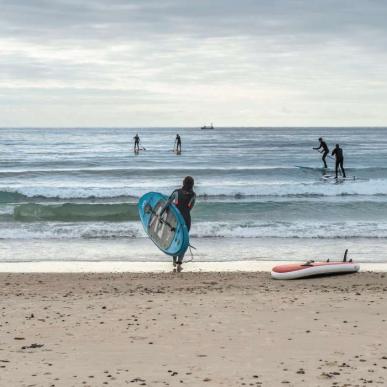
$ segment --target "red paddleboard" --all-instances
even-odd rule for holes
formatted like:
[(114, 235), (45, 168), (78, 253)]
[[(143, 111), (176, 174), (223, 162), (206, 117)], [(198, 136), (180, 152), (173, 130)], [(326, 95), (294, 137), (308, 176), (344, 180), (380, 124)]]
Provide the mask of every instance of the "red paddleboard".
[(360, 266), (352, 262), (344, 262), (313, 262), (301, 263), (287, 264), (276, 266), (272, 269), (271, 274), (272, 278), (277, 279), (296, 279), (308, 277), (313, 276), (319, 276), (333, 274), (354, 273), (360, 270)]

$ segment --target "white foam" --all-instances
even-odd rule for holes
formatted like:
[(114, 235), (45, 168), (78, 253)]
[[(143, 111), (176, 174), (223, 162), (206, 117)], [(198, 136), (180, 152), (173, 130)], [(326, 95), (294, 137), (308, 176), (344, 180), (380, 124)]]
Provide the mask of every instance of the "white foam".
[[(297, 221), (293, 222), (248, 222), (241, 225), (240, 222), (194, 222), (190, 234), (194, 238), (239, 238), (243, 239), (254, 238), (277, 238), (338, 239), (361, 238), (387, 238), (387, 222), (368, 222), (356, 221), (334, 222), (318, 222)], [(140, 222), (32, 222), (28, 223), (14, 222), (2, 223), (2, 228), (0, 236), (0, 240), (57, 239), (112, 239), (143, 238), (147, 237)]]
[(195, 223), (192, 228), (191, 236), (200, 238), (213, 237), (238, 238), (265, 238), (270, 237), (279, 238), (319, 238), (324, 239), (328, 238), (333, 239), (338, 238), (342, 239), (349, 238), (387, 238), (387, 222), (364, 222), (360, 221), (332, 222), (316, 222), (298, 221), (296, 222), (252, 222), (241, 225), (240, 222), (231, 223), (223, 222), (205, 222)]
[[(230, 182), (224, 181), (220, 182), (215, 180), (206, 184), (199, 181), (195, 189), (199, 195), (217, 196), (221, 195), (234, 196), (238, 195), (249, 196), (324, 196), (363, 195), (369, 196), (378, 195), (387, 195), (387, 180), (383, 179), (375, 179), (368, 181), (346, 181), (341, 184), (333, 184), (322, 181), (300, 182), (250, 182), (246, 187), (246, 181), (238, 181)], [(103, 184), (92, 186), (28, 186), (0, 187), (0, 190), (20, 193), (29, 197), (33, 197), (40, 196), (50, 198), (58, 198), (62, 199), (95, 197), (102, 198), (107, 198), (125, 196), (140, 196), (149, 191), (159, 191), (168, 194), (180, 184), (180, 180), (176, 179), (162, 185), (156, 183), (158, 181), (151, 181), (135, 182), (124, 186), (120, 184), (112, 185), (107, 187)]]
[(103, 239), (124, 238), (140, 238), (147, 237), (140, 222), (109, 223), (101, 222), (90, 223), (86, 222), (81, 222), (77, 223), (69, 222), (62, 223), (58, 222), (32, 222), (30, 223), (10, 223), (5, 225), (1, 232), (0, 239), (12, 239), (16, 240), (39, 239), (92, 239), (99, 238)]

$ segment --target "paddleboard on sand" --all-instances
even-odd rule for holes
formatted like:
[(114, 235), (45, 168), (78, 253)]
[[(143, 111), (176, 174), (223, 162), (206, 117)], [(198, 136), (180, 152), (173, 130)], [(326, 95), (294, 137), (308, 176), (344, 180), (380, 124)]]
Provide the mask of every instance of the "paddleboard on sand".
[(160, 214), (168, 198), (168, 197), (160, 193), (154, 192), (150, 192), (139, 198), (138, 206), (140, 218), (145, 231), (150, 238), (160, 250), (169, 255), (176, 256), (183, 254), (187, 249), (189, 245), (189, 236), (185, 221), (181, 214), (175, 205), (171, 204), (161, 217)]
[(297, 279), (315, 276), (331, 275), (336, 274), (354, 273), (360, 270), (360, 266), (351, 260), (347, 261), (347, 250), (346, 250), (343, 261), (332, 262), (328, 261), (324, 262), (318, 262), (310, 261), (303, 263), (299, 263), (279, 265), (274, 267), (271, 272), (272, 278), (277, 279), (285, 279), (283, 280)]

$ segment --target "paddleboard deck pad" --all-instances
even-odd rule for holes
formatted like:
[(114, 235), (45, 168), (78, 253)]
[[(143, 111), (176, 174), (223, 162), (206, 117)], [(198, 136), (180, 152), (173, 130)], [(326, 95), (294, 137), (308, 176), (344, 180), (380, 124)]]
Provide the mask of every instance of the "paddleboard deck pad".
[(277, 279), (282, 279), (286, 280), (291, 279), (297, 279), (315, 276), (331, 275), (335, 274), (354, 273), (360, 270), (360, 265), (353, 262), (344, 262), (313, 262), (301, 263), (287, 264), (276, 266), (272, 269), (271, 274), (272, 278)]
[(165, 253), (172, 256), (178, 256), (184, 253), (187, 249), (189, 245), (189, 237), (188, 230), (183, 217), (175, 205), (172, 203), (160, 217), (160, 214), (168, 199), (168, 197), (160, 193), (154, 192), (149, 192), (141, 197), (138, 203), (139, 215), (145, 231), (150, 238), (159, 249)]

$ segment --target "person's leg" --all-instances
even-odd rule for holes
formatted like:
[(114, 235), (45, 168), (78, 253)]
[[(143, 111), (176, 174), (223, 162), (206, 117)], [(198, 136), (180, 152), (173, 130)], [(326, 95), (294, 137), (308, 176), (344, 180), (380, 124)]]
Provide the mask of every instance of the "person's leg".
[(177, 257), (177, 264), (181, 264), (183, 263), (183, 259), (185, 255), (185, 253), (182, 254)]
[[(177, 270), (178, 272), (182, 271), (182, 267), (183, 259), (185, 255), (185, 251), (184, 253), (179, 256), (178, 255), (177, 262)], [(189, 217), (184, 219), (188, 230), (188, 234), (190, 232), (191, 224), (191, 218)]]
[(335, 173), (337, 179), (338, 177), (338, 175), (339, 163), (340, 162), (336, 161), (335, 166)]
[(322, 155), (322, 160), (324, 164), (324, 167), (327, 168), (326, 158), (328, 154), (328, 152), (324, 152), (323, 157)]
[(183, 259), (185, 254), (184, 253), (180, 255), (177, 258), (177, 271), (180, 272), (182, 271), (182, 267)]
[(346, 175), (343, 165), (343, 160), (341, 160), (340, 162), (340, 166), (344, 179), (346, 176)]

